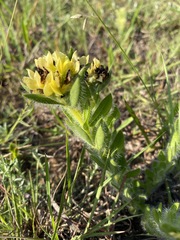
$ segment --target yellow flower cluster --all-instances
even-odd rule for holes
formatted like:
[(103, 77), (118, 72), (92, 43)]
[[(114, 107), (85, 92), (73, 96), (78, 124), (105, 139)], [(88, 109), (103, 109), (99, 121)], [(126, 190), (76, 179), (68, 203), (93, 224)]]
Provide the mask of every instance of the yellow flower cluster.
[(72, 85), (74, 76), (79, 72), (80, 68), (80, 60), (77, 56), (76, 52), (73, 54), (71, 59), (69, 59), (67, 55), (66, 55), (61, 52), (57, 52), (57, 51), (52, 54), (49, 51), (47, 55), (46, 55), (35, 60), (36, 69), (34, 73), (31, 69), (26, 70), (28, 71), (28, 77), (24, 77), (23, 79), (23, 83), (30, 89), (32, 93), (41, 93), (45, 95), (46, 96), (50, 96), (54, 94), (57, 96), (61, 96), (65, 93), (69, 91)]
[[(81, 68), (89, 63), (89, 56), (83, 56), (79, 58), (76, 52), (73, 53), (71, 60), (68, 56), (61, 52), (56, 51), (53, 53), (48, 52), (48, 54), (38, 58), (39, 59), (35, 59), (36, 70), (34, 71), (27, 69), (28, 73), (28, 76), (24, 77), (22, 80), (26, 87), (33, 93), (38, 94), (38, 93), (43, 94), (48, 97), (51, 96), (62, 96), (66, 93), (69, 92), (75, 79)], [(87, 77), (86, 79), (89, 84), (99, 81), (103, 82), (103, 79), (107, 76), (107, 71), (98, 59), (94, 58), (90, 66), (87, 70)]]

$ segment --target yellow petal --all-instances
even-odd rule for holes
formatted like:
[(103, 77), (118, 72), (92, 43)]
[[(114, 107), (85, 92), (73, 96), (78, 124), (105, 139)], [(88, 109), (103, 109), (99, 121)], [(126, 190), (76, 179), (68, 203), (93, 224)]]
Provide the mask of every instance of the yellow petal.
[(48, 97), (49, 96), (53, 94), (53, 91), (50, 85), (51, 84), (45, 84), (44, 88), (43, 89), (44, 95)]
[(53, 80), (50, 85), (51, 85), (51, 87), (53, 91), (56, 95), (63, 95), (62, 91), (61, 93), (61, 88), (59, 88), (54, 80)]
[(89, 63), (89, 55), (87, 56), (82, 56), (79, 60), (81, 65), (85, 65)]
[(34, 76), (34, 80), (35, 80), (37, 84), (37, 88), (39, 89), (43, 89), (44, 85), (41, 81), (41, 78), (38, 72), (36, 71), (35, 70)]
[[(49, 51), (46, 57), (46, 64), (45, 68), (50, 72), (51, 71), (55, 72), (56, 70), (56, 66), (55, 65), (56, 65), (56, 61), (53, 60), (53, 57), (51, 53)], [(54, 63), (55, 61), (55, 64)]]
[(62, 95), (62, 94), (59, 87), (56, 82), (53, 78), (53, 73), (51, 72), (47, 75), (45, 84), (44, 89), (44, 94), (47, 96), (49, 96), (53, 94), (53, 93), (57, 95)]
[(71, 62), (68, 60), (66, 60), (63, 65), (62, 74), (63, 77), (66, 77), (68, 71), (70, 70), (73, 75), (75, 71), (74, 72), (74, 67), (72, 63), (73, 62)]
[(46, 61), (50, 64), (54, 63), (53, 62), (53, 59), (51, 53), (49, 51), (46, 57)]
[(55, 51), (52, 55), (54, 60), (56, 61), (60, 61), (63, 62), (67, 59), (69, 58), (64, 54), (61, 52)]
[(69, 92), (69, 91), (71, 88), (72, 84), (71, 83), (69, 84), (64, 84), (61, 89), (62, 94), (64, 94), (68, 92)]
[(71, 60), (78, 61), (79, 59), (78, 54), (77, 56), (77, 51), (75, 51), (72, 55), (72, 56)]
[(94, 65), (96, 68), (100, 66), (100, 61), (96, 58), (93, 59)]
[(25, 83), (30, 90), (36, 90), (38, 88), (37, 83), (35, 80), (28, 77), (23, 77), (22, 81)]
[(32, 70), (28, 69), (27, 70), (28, 74), (30, 78), (34, 78), (34, 72)]
[(36, 67), (43, 69), (43, 67), (45, 63), (44, 59), (41, 57), (37, 58), (39, 59), (35, 59), (35, 63)]
[(80, 61), (78, 61), (72, 64), (75, 66), (73, 66), (73, 70), (72, 73), (75, 74), (79, 72), (80, 68)]

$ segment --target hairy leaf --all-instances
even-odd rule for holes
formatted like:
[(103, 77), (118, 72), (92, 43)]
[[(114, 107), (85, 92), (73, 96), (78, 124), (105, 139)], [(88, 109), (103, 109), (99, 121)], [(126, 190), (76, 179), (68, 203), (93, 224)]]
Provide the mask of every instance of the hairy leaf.
[(103, 148), (105, 135), (103, 129), (101, 125), (100, 125), (96, 133), (95, 140), (95, 147), (99, 150), (101, 150)]
[(35, 101), (39, 103), (46, 104), (53, 104), (64, 105), (64, 104), (51, 98), (45, 96), (40, 94), (24, 94), (23, 96), (31, 100)]
[(112, 97), (110, 93), (108, 96), (107, 96), (102, 100), (92, 116), (90, 120), (90, 126), (91, 126), (95, 125), (98, 120), (106, 116), (110, 110), (112, 106)]

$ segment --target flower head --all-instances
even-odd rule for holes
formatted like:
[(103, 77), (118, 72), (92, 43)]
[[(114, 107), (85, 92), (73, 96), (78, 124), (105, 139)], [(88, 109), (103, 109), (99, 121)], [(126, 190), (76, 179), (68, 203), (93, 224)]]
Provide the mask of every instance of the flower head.
[(94, 58), (92, 63), (91, 64), (90, 68), (86, 71), (88, 71), (88, 75), (91, 76), (93, 76), (95, 73), (96, 69), (100, 67), (100, 65), (101, 65), (99, 60), (96, 58)]
[(103, 67), (105, 66), (101, 65), (100, 61), (98, 59), (94, 58), (93, 61), (87, 71), (88, 75), (88, 82), (91, 83), (96, 83), (101, 82), (101, 83), (106, 79), (109, 77), (108, 67)]
[(69, 91), (72, 85), (74, 79), (77, 73), (79, 72), (80, 68), (80, 60), (76, 57), (76, 52), (73, 54), (71, 59), (68, 58), (68, 56), (61, 52), (56, 51), (52, 55), (49, 51), (47, 55), (46, 55), (37, 59), (35, 59), (36, 70), (33, 72), (32, 70), (28, 69), (28, 77), (24, 77), (23, 79), (23, 83), (27, 86), (32, 93), (41, 93), (45, 95), (46, 96), (56, 95), (57, 96), (61, 96), (65, 93)]

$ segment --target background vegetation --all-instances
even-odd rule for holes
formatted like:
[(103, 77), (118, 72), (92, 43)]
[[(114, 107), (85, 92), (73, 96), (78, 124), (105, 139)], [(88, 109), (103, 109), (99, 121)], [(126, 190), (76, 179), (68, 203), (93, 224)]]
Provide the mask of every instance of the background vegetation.
[[(64, 124), (60, 109), (50, 108), (44, 105), (29, 102), (22, 97), (23, 90), (20, 84), (21, 79), (26, 74), (26, 68), (34, 69), (34, 58), (58, 50), (67, 53), (71, 47), (77, 50), (79, 55), (89, 54), (91, 58), (96, 57), (113, 72), (110, 86), (105, 91), (105, 95), (109, 90), (113, 95), (115, 104), (119, 107), (121, 115), (120, 120), (125, 123), (123, 130), (125, 138), (125, 156), (127, 160), (135, 157), (131, 167), (145, 169), (154, 162), (161, 150), (165, 150), (174, 130), (174, 120), (178, 115), (180, 81), (179, 76), (179, 15), (180, 7), (177, 1), (139, 1), (120, 1), (116, 0), (100, 1), (90, 1), (91, 6), (95, 8), (103, 23), (99, 19), (95, 13), (86, 1), (29, 0), (9, 1), (0, 0), (0, 40), (1, 48), (0, 57), (1, 61), (0, 68), (0, 152), (1, 156), (0, 165), (0, 237), (4, 238), (63, 239), (76, 239), (77, 234), (83, 238), (98, 239), (126, 239), (147, 239), (146, 233), (140, 224), (139, 217), (132, 218), (133, 214), (123, 206), (119, 194), (108, 184), (103, 190), (90, 223), (89, 219), (92, 211), (97, 189), (101, 178), (101, 171), (91, 160), (78, 139), (73, 137)], [(140, 80), (137, 74), (122, 53), (116, 42), (120, 43), (125, 52), (143, 80), (144, 84)], [(149, 200), (152, 205), (156, 202), (160, 195), (156, 190)], [(168, 199), (161, 193), (163, 205), (167, 206)], [(168, 186), (172, 187), (172, 180), (165, 185), (164, 192), (168, 192)], [(155, 143), (146, 151), (142, 150), (153, 141)], [(177, 194), (175, 201), (180, 199), (179, 188), (176, 188)], [(173, 178), (174, 184), (178, 185), (179, 178)], [(158, 236), (155, 232), (150, 234)], [(176, 158), (180, 157), (177, 152)], [(105, 224), (104, 219), (109, 223)]]

